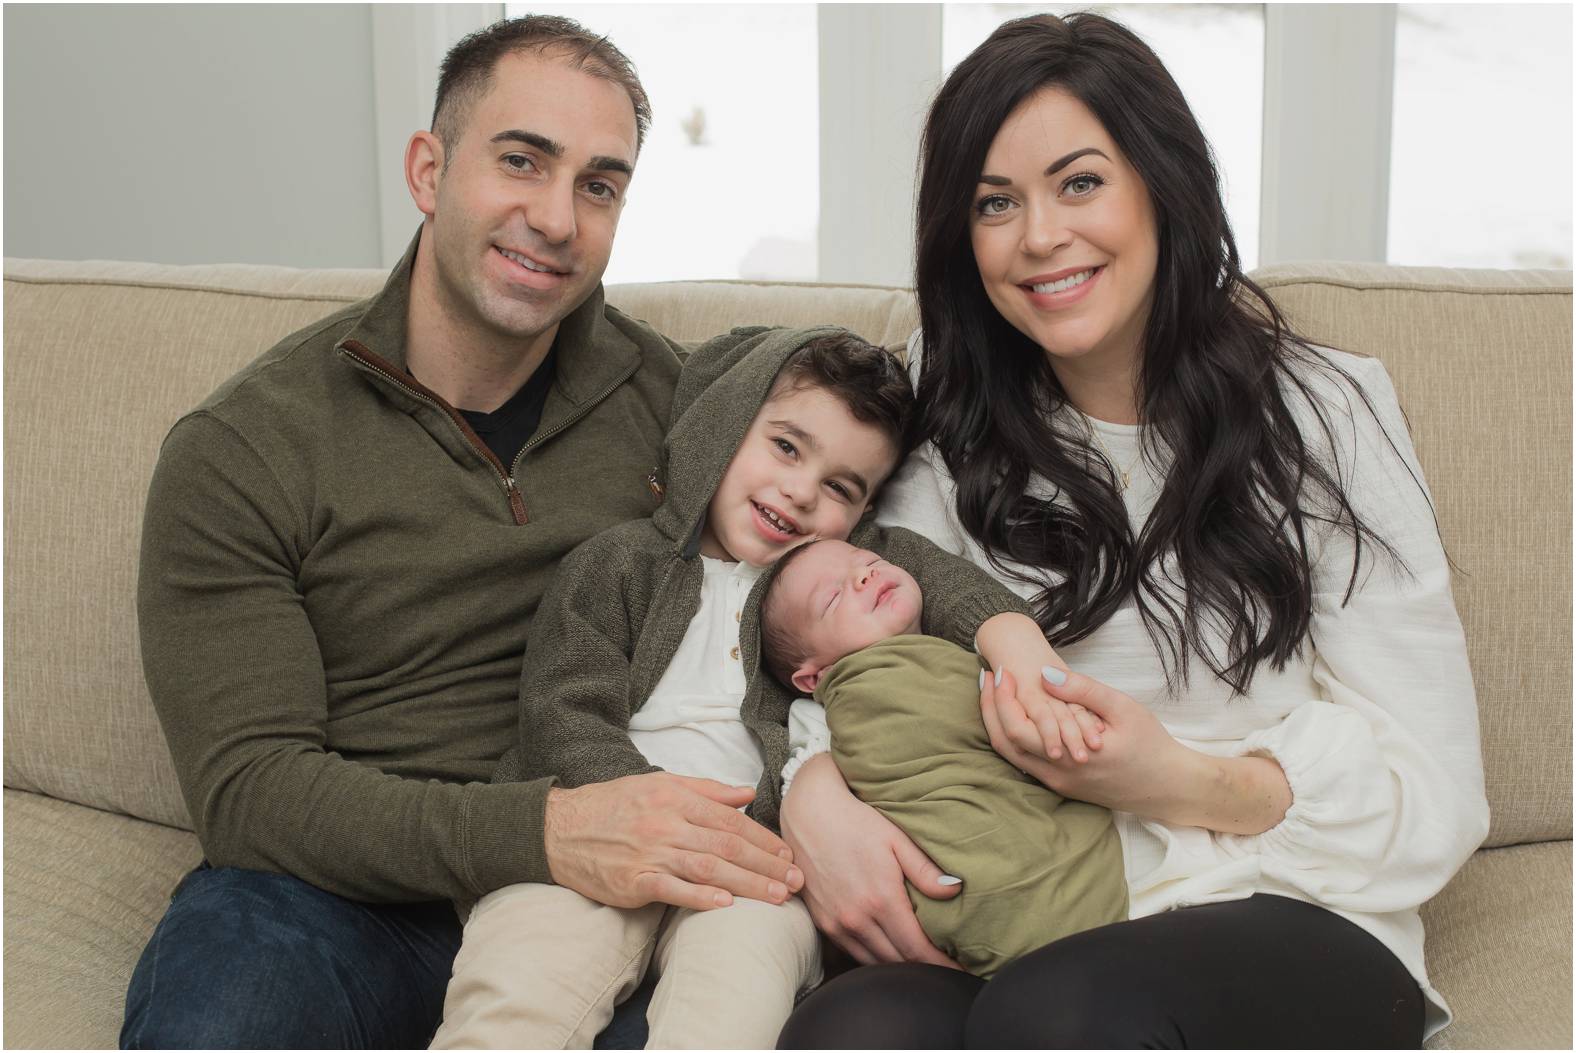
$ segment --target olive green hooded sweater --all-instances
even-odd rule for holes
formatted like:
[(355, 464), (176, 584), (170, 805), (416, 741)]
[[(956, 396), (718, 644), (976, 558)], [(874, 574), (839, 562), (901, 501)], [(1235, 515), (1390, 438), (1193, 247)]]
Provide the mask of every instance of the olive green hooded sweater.
[(520, 663), (535, 609), (562, 556), (613, 523), (650, 515), (658, 503), (646, 479), (658, 461), (679, 371), (676, 346), (603, 302), (601, 288), (562, 321), (555, 343), (557, 367), (538, 430), (512, 466), (501, 465), (459, 415), (406, 371), (406, 323), (414, 243), (381, 293), (283, 339), (176, 424), (163, 444), (146, 505), (137, 601), (143, 666), (192, 821), (211, 863), (288, 873), (343, 896), (376, 901), (473, 898), (507, 884), (548, 878), (542, 831), (547, 783), (495, 786), (487, 780), (515, 736)]
[[(664, 447), (665, 498), (652, 518), (620, 524), (589, 540), (566, 559), (534, 622), (521, 679), (519, 742), (498, 767), (499, 781), (551, 778), (568, 787), (660, 770), (648, 762), (627, 735), (631, 716), (647, 700), (677, 651), (700, 605), (703, 577), (699, 548), (708, 507), (725, 471), (788, 357), (812, 338), (841, 331), (828, 327), (797, 329), (738, 328), (707, 343), (685, 362), (674, 401), (673, 420)], [(867, 516), (848, 539), (909, 571), (925, 591), (924, 631), (968, 647), (982, 622), (1006, 610), (1028, 614), (1026, 603), (978, 567), (903, 529), (878, 529)], [(765, 770), (748, 814), (771, 829), (778, 826), (782, 768), (789, 757), (787, 714), (794, 696), (761, 666), (759, 606), (773, 576), (769, 572), (758, 579), (741, 614), (740, 649), (748, 684), (740, 716), (761, 747)]]

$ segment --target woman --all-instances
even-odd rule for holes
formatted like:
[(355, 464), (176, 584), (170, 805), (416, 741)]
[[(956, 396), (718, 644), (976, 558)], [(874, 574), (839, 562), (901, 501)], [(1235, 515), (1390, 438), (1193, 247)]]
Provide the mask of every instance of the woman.
[[(1059, 685), (1017, 668), (982, 692), (982, 712), (996, 750), (1056, 791), (1117, 810), (1134, 920), (1081, 933), (1024, 956), (985, 986), (915, 943), (890, 887), (899, 868), (926, 894), (945, 894), (911, 843), (858, 810), (823, 757), (804, 767), (783, 816), (817, 921), (862, 962), (910, 960), (848, 972), (805, 1001), (782, 1034), (782, 1046), (1416, 1046), (1450, 1019), (1424, 968), (1418, 907), (1438, 891), (1487, 834), (1474, 695), (1433, 514), (1389, 379), (1378, 362), (1303, 345), (1240, 268), (1207, 144), (1175, 83), (1143, 42), (1109, 19), (1083, 14), (1006, 22), (950, 75), (930, 111), (922, 151), (916, 272), (922, 329), (910, 343), (928, 440), (883, 497), (881, 517), (970, 556), (1034, 602), (1042, 631), (1075, 672)], [(1065, 703), (1083, 703), (1107, 724), (1082, 747)]]

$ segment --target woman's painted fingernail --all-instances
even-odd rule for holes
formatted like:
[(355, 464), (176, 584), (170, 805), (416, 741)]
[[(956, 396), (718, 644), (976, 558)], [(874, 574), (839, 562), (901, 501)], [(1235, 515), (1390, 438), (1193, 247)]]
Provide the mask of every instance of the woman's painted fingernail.
[(1067, 681), (1067, 674), (1062, 670), (1053, 666), (1047, 665), (1042, 668), (1042, 675), (1047, 682), (1055, 686), (1059, 686), (1063, 684)]
[(961, 878), (951, 875), (943, 874), (937, 880), (937, 884), (948, 887), (959, 885), (963, 883)]
[(997, 687), (1001, 686), (1004, 669), (998, 668), (995, 672), (994, 682)]
[(986, 679), (986, 671), (982, 669), (980, 673), (979, 682), (979, 689), (983, 691)]

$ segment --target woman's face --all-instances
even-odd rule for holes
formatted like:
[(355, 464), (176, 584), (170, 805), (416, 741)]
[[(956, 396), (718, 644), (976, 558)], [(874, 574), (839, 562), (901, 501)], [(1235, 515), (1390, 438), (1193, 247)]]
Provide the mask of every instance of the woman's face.
[(1097, 118), (1083, 103), (1061, 89), (1045, 88), (1023, 101), (1001, 126), (987, 154), (974, 199), (970, 224), (973, 250), (985, 291), (1003, 317), (1047, 352), (1059, 373), (1074, 372), (1086, 377), (1136, 373), (1152, 298), (1158, 250), (1156, 225), (1147, 189)]

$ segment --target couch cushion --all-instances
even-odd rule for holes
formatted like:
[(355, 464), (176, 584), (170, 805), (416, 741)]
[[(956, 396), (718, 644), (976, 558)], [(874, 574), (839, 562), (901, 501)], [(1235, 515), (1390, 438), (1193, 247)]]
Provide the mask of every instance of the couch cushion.
[(695, 281), (624, 285), (608, 288), (608, 301), (676, 340), (698, 341), (740, 325), (758, 324), (800, 327), (821, 324), (838, 324), (881, 346), (903, 344), (917, 325), (917, 311), (911, 291), (886, 287), (737, 281)]
[(138, 658), (134, 603), (142, 504), (160, 443), (171, 424), (241, 366), (282, 336), (378, 288), (382, 276), (368, 271), (304, 271), (256, 266), (177, 267), (141, 264), (7, 260), (5, 283), (5, 525), (4, 646), (5, 784), (173, 825), (189, 826), (165, 746), (147, 695)]
[(1315, 341), (1380, 358), (1394, 379), (1435, 504), (1447, 551), (1456, 563), (1455, 597), (1464, 621), (1478, 699), (1492, 823), (1488, 845), (1572, 837), (1571, 442), (1572, 301), (1570, 272), (1476, 271), (1323, 263), (1267, 268), (1257, 277), (1302, 333)]
[[(381, 272), (7, 260), (6, 267), (6, 508), (5, 783), (174, 825), (187, 821), (137, 661), (133, 600), (141, 505), (158, 445), (169, 425), (228, 375), (281, 336), (379, 287)], [(1490, 844), (1570, 836), (1570, 289), (1568, 273), (1447, 271), (1343, 264), (1269, 268), (1258, 276), (1311, 338), (1382, 358), (1394, 376), (1439, 507), (1444, 537), (1462, 572), (1457, 584), (1479, 691), (1494, 826)], [(737, 324), (839, 322), (882, 344), (902, 343), (916, 322), (911, 293), (885, 288), (735, 282), (686, 282), (612, 287), (608, 300), (679, 339), (699, 339)]]
[(1572, 843), (1567, 841), (1480, 850), (1444, 890), (1422, 910), (1427, 936), (1425, 950), (1430, 979), (1452, 1008), (1456, 1021), (1429, 1043), (1431, 1048), (1572, 1048)]
[(185, 832), (15, 790), (4, 791), (4, 1045), (8, 1048), (112, 1048), (117, 1044), (127, 984), (146, 943), (165, 910), (175, 885), (201, 858), (195, 836)]

